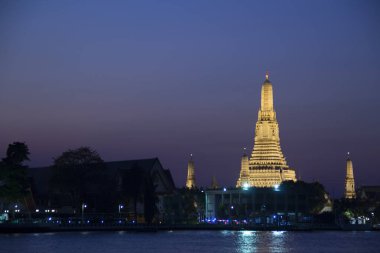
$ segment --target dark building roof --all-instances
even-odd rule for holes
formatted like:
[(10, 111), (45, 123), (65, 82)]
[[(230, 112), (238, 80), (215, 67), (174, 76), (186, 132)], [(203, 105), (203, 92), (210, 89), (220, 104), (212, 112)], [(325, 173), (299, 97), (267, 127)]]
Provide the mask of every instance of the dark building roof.
[(127, 177), (131, 174), (127, 172), (135, 168), (141, 169), (145, 171), (145, 173), (150, 173), (155, 175), (155, 183), (157, 186), (156, 192), (161, 193), (169, 193), (174, 192), (175, 186), (170, 170), (164, 169), (158, 158), (152, 158), (150, 159), (129, 160), (123, 161), (107, 162), (105, 163), (108, 170), (118, 176)]
[[(137, 168), (144, 170), (144, 172), (155, 173), (156, 177), (157, 177), (156, 182), (158, 185), (157, 191), (160, 193), (164, 193), (171, 192), (175, 189), (175, 185), (170, 170), (164, 169), (161, 163), (158, 158), (151, 158), (147, 159), (141, 159), (133, 160), (117, 161), (105, 162), (106, 169), (108, 174), (117, 177), (124, 176), (128, 176), (128, 171), (132, 169)], [(38, 195), (43, 196), (48, 194), (49, 190), (50, 179), (52, 174), (52, 167), (39, 167), (35, 168), (28, 168), (28, 174), (31, 179), (32, 183), (32, 189), (33, 193)]]
[(151, 158), (147, 159), (143, 159), (131, 160), (119, 161), (105, 162), (107, 169), (112, 170), (116, 170), (120, 169), (127, 170), (131, 169), (135, 167), (138, 167), (144, 170), (151, 170), (157, 162), (160, 163), (158, 158)]

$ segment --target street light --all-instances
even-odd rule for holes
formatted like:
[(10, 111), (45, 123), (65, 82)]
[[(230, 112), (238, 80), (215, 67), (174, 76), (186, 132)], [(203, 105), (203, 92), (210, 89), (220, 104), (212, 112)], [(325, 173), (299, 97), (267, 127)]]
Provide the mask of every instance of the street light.
[(118, 207), (118, 213), (120, 214), (121, 213), (121, 209), (122, 209), (125, 207), (121, 204), (119, 204)]
[(82, 203), (82, 209), (81, 207), (82, 213), (82, 223), (84, 219), (84, 209), (88, 207), (87, 206), (85, 203)]

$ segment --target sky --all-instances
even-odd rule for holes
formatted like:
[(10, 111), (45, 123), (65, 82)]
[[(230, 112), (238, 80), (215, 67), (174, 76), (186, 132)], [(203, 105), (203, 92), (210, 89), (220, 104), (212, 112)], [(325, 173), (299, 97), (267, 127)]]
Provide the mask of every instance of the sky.
[(96, 150), (105, 161), (111, 161), (158, 157), (165, 168), (170, 169), (177, 186), (181, 188), (185, 184), (189, 154), (193, 154), (198, 185), (209, 186), (213, 175), (221, 186), (234, 186), (239, 175), (241, 155), (245, 146), (251, 152), (253, 145), (254, 129), (260, 104), (260, 91), (267, 70), (273, 83), (275, 107), (280, 128), (281, 146), (289, 165), (296, 169), (297, 176), (306, 182), (320, 181), (333, 196), (341, 196), (344, 189), (346, 152), (350, 151), (357, 185), (380, 185), (380, 99), (380, 5), (378, 1), (139, 1), (0, 1), (0, 156), (5, 156), (7, 145), (15, 141), (26, 142), (31, 152), (29, 166), (49, 166), (64, 150), (87, 146)]

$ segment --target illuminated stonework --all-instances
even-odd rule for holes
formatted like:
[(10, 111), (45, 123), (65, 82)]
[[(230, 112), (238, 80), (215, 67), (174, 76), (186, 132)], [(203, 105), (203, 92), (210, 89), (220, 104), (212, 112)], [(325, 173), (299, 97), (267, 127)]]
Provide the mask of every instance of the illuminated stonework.
[(261, 94), (261, 106), (258, 115), (258, 120), (256, 124), (254, 143), (254, 147), (250, 158), (244, 154), (242, 158), (240, 176), (237, 182), (237, 187), (247, 187), (251, 186), (258, 187), (272, 187), (279, 184), (283, 181), (291, 180), (296, 182), (296, 177), (295, 170), (289, 167), (286, 162), (285, 158), (281, 151), (279, 133), (279, 128), (273, 104), (273, 88), (268, 75), (266, 75), (266, 79), (262, 85)]
[(356, 198), (355, 186), (353, 170), (353, 165), (351, 159), (348, 157), (346, 161), (346, 169), (345, 188), (345, 198), (347, 199), (351, 199)]
[(188, 163), (188, 171), (186, 183), (186, 188), (190, 188), (189, 189), (197, 187), (196, 186), (195, 173), (195, 169), (194, 162), (191, 155), (190, 159)]

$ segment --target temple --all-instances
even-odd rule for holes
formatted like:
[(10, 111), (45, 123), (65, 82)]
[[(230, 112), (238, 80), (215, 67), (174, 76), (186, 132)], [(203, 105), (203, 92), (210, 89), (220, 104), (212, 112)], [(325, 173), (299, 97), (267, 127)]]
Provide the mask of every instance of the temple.
[(353, 165), (351, 160), (349, 157), (349, 152), (347, 155), (346, 165), (346, 169), (345, 188), (345, 198), (348, 199), (352, 199), (356, 198), (355, 186), (353, 170)]
[(188, 170), (186, 184), (186, 188), (191, 189), (196, 187), (195, 172), (195, 168), (193, 159), (191, 153), (190, 158), (190, 159), (188, 163)]
[(262, 86), (261, 93), (261, 106), (258, 113), (258, 119), (256, 124), (254, 142), (254, 147), (250, 157), (248, 157), (244, 152), (241, 162), (241, 166), (240, 175), (236, 185), (238, 187), (273, 187), (280, 184), (281, 182), (289, 180), (296, 181), (296, 177), (295, 170), (289, 167), (283, 154), (280, 147), (279, 128), (273, 102), (273, 89), (272, 84), (269, 80), (269, 75), (266, 73), (266, 78)]

